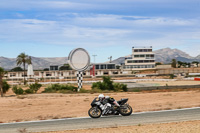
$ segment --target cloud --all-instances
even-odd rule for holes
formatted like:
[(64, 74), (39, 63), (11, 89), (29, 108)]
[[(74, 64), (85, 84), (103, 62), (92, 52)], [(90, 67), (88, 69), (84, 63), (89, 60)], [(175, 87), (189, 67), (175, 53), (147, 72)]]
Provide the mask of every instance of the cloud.
[(9, 2), (1, 0), (0, 9), (2, 11), (39, 11), (52, 12), (54, 11), (59, 12), (63, 12), (63, 11), (80, 13), (83, 12), (87, 13), (91, 12), (95, 13), (114, 14), (145, 15), (157, 16), (162, 13), (162, 16), (174, 16), (178, 15), (185, 18), (185, 17), (198, 16), (199, 9), (199, 5), (198, 1), (194, 0), (175, 0), (177, 1), (171, 0), (164, 1), (158, 0), (125, 0), (127, 1), (121, 0), (75, 0), (77, 1), (71, 0), (9, 0)]
[[(13, 41), (11, 42), (20, 41), (31, 41), (43, 43), (68, 44), (67, 42), (81, 44), (77, 42), (79, 41), (83, 43), (85, 42), (92, 45), (95, 43), (99, 42), (99, 46), (104, 44), (108, 44), (113, 45), (115, 41), (118, 42), (137, 40), (141, 42), (145, 40), (165, 40), (180, 40), (194, 38), (198, 38), (198, 30), (200, 27), (196, 25), (198, 25), (199, 20), (195, 19), (166, 18), (162, 17), (153, 17), (122, 15), (93, 14), (64, 13), (60, 14), (54, 14), (53, 18), (56, 18), (53, 20), (31, 19), (8, 19), (0, 20), (0, 28), (2, 29), (0, 32), (0, 37), (1, 41)], [(40, 18), (42, 18), (42, 13)]]

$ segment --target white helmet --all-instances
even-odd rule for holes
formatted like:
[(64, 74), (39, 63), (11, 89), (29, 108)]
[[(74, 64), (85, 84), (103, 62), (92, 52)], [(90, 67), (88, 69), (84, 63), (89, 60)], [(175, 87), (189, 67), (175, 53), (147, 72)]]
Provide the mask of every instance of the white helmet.
[(105, 96), (103, 94), (99, 94), (98, 98), (101, 99), (103, 99)]

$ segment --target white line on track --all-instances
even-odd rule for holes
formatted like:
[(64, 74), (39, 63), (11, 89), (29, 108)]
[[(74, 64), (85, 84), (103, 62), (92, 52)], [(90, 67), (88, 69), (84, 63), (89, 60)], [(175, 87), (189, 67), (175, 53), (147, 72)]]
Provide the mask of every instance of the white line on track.
[[(91, 117), (76, 117), (74, 118), (68, 118), (56, 119), (46, 120), (32, 121), (19, 122), (7, 123), (1, 123), (0, 125), (4, 125), (15, 124), (31, 123), (44, 122), (59, 121), (64, 120), (68, 120), (83, 119), (87, 119)], [(132, 115), (137, 114), (153, 113), (166, 112), (176, 111), (187, 110), (196, 109), (200, 109), (200, 107), (191, 107), (193, 108), (188, 108), (178, 109), (168, 110), (154, 111), (140, 112), (132, 113)], [(107, 115), (106, 117), (108, 117)]]

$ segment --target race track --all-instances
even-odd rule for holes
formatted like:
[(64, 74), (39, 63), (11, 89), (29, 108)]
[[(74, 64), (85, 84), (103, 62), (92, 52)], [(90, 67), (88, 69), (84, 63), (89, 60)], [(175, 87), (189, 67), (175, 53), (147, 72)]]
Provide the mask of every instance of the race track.
[(92, 128), (107, 127), (118, 126), (133, 125), (144, 124), (153, 123), (157, 123), (176, 122), (181, 121), (196, 120), (200, 120), (200, 107), (195, 108), (183, 109), (182, 109), (163, 111), (148, 112), (138, 113), (134, 113), (130, 116), (125, 116), (127, 117), (121, 116), (114, 116), (104, 117), (97, 119), (92, 119), (88, 117), (84, 118), (71, 118), (52, 120), (37, 121), (31, 122), (10, 123), (4, 123), (0, 124), (0, 133), (18, 133), (18, 130), (23, 128), (27, 129), (27, 131), (35, 132), (44, 131), (55, 131), (64, 130), (79, 129)]

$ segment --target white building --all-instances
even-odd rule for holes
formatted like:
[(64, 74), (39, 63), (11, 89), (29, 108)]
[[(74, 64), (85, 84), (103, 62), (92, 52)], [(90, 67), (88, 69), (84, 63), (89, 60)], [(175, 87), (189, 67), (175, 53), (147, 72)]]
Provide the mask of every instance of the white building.
[(123, 69), (136, 70), (153, 69), (155, 68), (155, 55), (152, 51), (152, 47), (132, 47), (132, 53), (131, 57), (126, 59), (125, 62)]

